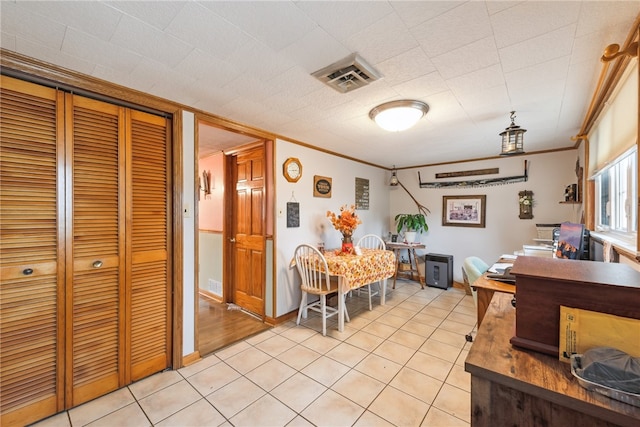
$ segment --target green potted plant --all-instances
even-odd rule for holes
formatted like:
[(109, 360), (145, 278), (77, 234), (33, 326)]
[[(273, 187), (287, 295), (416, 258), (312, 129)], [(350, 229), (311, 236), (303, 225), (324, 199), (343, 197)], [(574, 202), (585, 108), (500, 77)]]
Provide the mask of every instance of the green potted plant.
[(405, 239), (409, 244), (415, 241), (416, 234), (419, 233), (428, 231), (428, 224), (427, 226), (425, 215), (421, 213), (416, 214), (399, 214), (394, 217), (397, 225), (397, 232), (399, 233), (405, 228)]

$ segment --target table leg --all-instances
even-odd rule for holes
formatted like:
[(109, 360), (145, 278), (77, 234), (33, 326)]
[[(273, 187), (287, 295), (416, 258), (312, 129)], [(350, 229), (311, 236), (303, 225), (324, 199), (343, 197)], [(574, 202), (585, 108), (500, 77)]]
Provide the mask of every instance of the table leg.
[(342, 292), (344, 283), (343, 282), (343, 277), (339, 275), (338, 294), (338, 331), (343, 333), (344, 329), (344, 324), (345, 302), (345, 293)]
[(477, 306), (477, 323), (479, 328), (483, 320), (484, 316), (493, 297), (495, 291), (489, 289), (481, 288), (476, 288)]
[(380, 305), (385, 305), (386, 301), (386, 292), (387, 284), (387, 280), (386, 278), (382, 280), (380, 284), (381, 291), (380, 300)]
[(395, 273), (393, 277), (393, 287), (391, 288), (395, 289), (396, 287), (396, 281), (399, 268), (400, 258), (400, 253), (399, 249), (394, 249), (393, 251), (396, 257), (396, 268)]
[[(416, 257), (415, 248), (414, 250), (412, 247), (411, 252), (413, 252), (413, 260), (415, 264), (415, 270), (418, 277), (418, 280), (422, 289), (424, 289), (423, 279), (422, 278), (419, 271), (418, 266), (417, 255)], [(413, 278), (413, 270), (412, 272), (412, 280)], [(426, 270), (426, 266), (425, 264), (425, 268)]]

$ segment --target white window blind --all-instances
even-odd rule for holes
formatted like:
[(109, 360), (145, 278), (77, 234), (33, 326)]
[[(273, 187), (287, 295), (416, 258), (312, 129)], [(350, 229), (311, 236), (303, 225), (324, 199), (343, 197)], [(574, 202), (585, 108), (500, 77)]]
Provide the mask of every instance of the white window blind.
[(615, 91), (596, 122), (589, 135), (589, 155), (588, 176), (592, 176), (616, 158), (636, 144), (638, 131), (638, 59), (634, 58), (623, 75)]

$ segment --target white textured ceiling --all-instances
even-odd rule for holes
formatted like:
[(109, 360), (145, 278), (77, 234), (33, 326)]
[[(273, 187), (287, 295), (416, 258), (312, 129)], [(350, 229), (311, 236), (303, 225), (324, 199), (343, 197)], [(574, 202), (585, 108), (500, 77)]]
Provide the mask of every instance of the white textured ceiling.
[[(640, 1), (403, 1), (187, 1), (45, 1), (1, 1), (1, 48), (141, 91), (146, 92), (238, 122), (382, 166), (408, 166), (486, 157), (498, 154), (500, 146), (499, 132), (509, 125), (509, 111), (516, 110), (516, 123), (525, 129), (525, 151), (533, 151), (574, 146), (570, 138), (579, 132), (601, 68), (600, 57), (608, 43), (622, 44), (640, 11)], [(343, 95), (317, 81), (311, 73), (356, 52), (384, 76), (382, 80)], [(368, 117), (369, 110), (382, 102), (406, 98), (422, 100), (431, 106), (428, 115), (415, 127), (402, 133), (389, 133), (378, 128)]]

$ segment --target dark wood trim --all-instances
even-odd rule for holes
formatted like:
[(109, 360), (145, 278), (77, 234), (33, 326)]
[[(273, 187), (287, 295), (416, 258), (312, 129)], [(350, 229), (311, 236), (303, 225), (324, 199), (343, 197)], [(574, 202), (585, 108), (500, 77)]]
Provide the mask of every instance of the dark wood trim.
[(219, 295), (215, 294), (212, 292), (205, 289), (198, 289), (199, 296), (205, 297), (209, 299), (219, 303), (223, 303), (222, 299)]
[(28, 57), (5, 49), (0, 49), (0, 65), (3, 69), (2, 73), (12, 75), (17, 71), (18, 78), (27, 79), (30, 75), (35, 82), (46, 85), (58, 86), (62, 85), (97, 94), (145, 107), (172, 114), (181, 108), (179, 104), (145, 93), (102, 80)]
[(199, 122), (207, 123), (206, 124), (232, 132), (256, 138), (257, 139), (273, 139), (277, 137), (276, 135), (261, 129), (255, 128), (232, 121), (228, 119), (222, 118), (203, 111), (190, 109), (195, 112), (196, 123), (196, 127)]
[(233, 259), (231, 246), (229, 242), (233, 228), (233, 223), (234, 213), (230, 210), (233, 206), (233, 199), (235, 191), (235, 184), (233, 174), (235, 158), (234, 155), (225, 155), (223, 161), (225, 190), (223, 198), (224, 209), (223, 236), (223, 278), (228, 278), (223, 280), (223, 302), (232, 302), (233, 295), (233, 291), (231, 287), (229, 278), (233, 272), (235, 266), (230, 266), (228, 261)]
[(183, 134), (182, 111), (178, 110), (173, 116), (173, 151), (172, 155), (173, 189), (173, 241), (173, 295), (172, 302), (173, 306), (172, 327), (172, 368), (177, 369), (183, 366), (183, 359), (182, 355), (183, 347), (183, 306), (184, 294), (183, 290), (184, 256), (183, 233), (183, 207), (182, 196), (183, 180), (182, 176), (183, 172), (182, 164), (183, 160)]
[(199, 352), (197, 350), (192, 353), (184, 356), (182, 359), (182, 366), (187, 366), (192, 364), (200, 360), (201, 360), (201, 356)]
[(272, 326), (276, 326), (280, 324), (286, 323), (288, 321), (294, 319), (294, 321), (297, 317), (298, 309), (296, 308), (295, 310), (287, 313), (283, 315), (276, 317), (265, 317), (264, 322)]
[(499, 174), (499, 168), (484, 168), (486, 169), (481, 169), (462, 171), (447, 172), (441, 173), (436, 173), (435, 176), (436, 179), (449, 178), (458, 177), (473, 176), (480, 175)]
[(226, 155), (235, 155), (243, 151), (251, 149), (260, 147), (264, 147), (265, 141), (261, 139), (256, 141), (245, 144), (235, 147), (231, 148), (230, 150), (226, 151), (225, 152)]
[(200, 266), (199, 237), (199, 210), (200, 196), (199, 179), (200, 175), (199, 162), (199, 129), (197, 117), (194, 117), (194, 168), (193, 185), (195, 190), (194, 195), (193, 209), (194, 227), (194, 293), (195, 297), (193, 302), (194, 316), (194, 348), (197, 353), (200, 348), (199, 333), (199, 294), (200, 290), (199, 279)]

